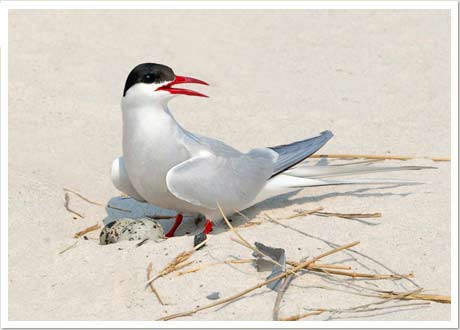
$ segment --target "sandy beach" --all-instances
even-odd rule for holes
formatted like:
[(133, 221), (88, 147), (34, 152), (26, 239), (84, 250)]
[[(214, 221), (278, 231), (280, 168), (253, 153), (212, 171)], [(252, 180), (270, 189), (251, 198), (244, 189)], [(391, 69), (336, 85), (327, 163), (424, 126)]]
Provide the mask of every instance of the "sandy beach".
[[(350, 266), (354, 272), (374, 274), (414, 274), (411, 280), (380, 280), (307, 272), (293, 279), (279, 307), (282, 318), (322, 308), (344, 309), (376, 301), (376, 290), (407, 292), (423, 288), (425, 294), (451, 295), (450, 214), (451, 162), (435, 162), (422, 157), (450, 157), (450, 12), (439, 10), (336, 10), (270, 11), (138, 10), (120, 11), (12, 10), (9, 20), (9, 233), (9, 302), (8, 317), (10, 321), (43, 320), (123, 320), (150, 321), (215, 302), (206, 297), (216, 291), (222, 299), (264, 281), (270, 272), (258, 272), (251, 263), (215, 265), (179, 276), (176, 271), (153, 282), (166, 305), (161, 305), (146, 286), (146, 268), (151, 261), (155, 275), (182, 252), (192, 249), (194, 235), (203, 225), (188, 218), (175, 237), (159, 243), (149, 242), (139, 247), (128, 241), (104, 246), (98, 245), (98, 230), (87, 234), (87, 240), (72, 238), (77, 231), (118, 218), (175, 213), (120, 197), (110, 178), (111, 162), (121, 154), (121, 120), (120, 101), (127, 74), (137, 63), (154, 62), (171, 66), (176, 74), (195, 77), (211, 83), (209, 87), (198, 87), (211, 98), (178, 97), (169, 104), (175, 117), (188, 130), (221, 139), (239, 150), (290, 143), (331, 129), (335, 136), (319, 153), (343, 154), (406, 155), (419, 157), (408, 161), (385, 161), (377, 164), (388, 166), (416, 165), (437, 167), (425, 170), (376, 174), (365, 177), (403, 179), (424, 182), (417, 185), (361, 185), (310, 188), (261, 203), (243, 212), (256, 225), (244, 226), (248, 220), (240, 216), (232, 216), (232, 223), (246, 240), (285, 249), (288, 260), (310, 259), (339, 245), (360, 241), (354, 249), (329, 256), (320, 262)], [(174, 320), (271, 320), (277, 293), (264, 286), (235, 301)], [(433, 303), (360, 312), (324, 312), (301, 320), (450, 320), (451, 304)], [(253, 258), (252, 251), (232, 240), (233, 234), (223, 222), (217, 225), (206, 246), (189, 257), (194, 262), (181, 271), (223, 261)], [(299, 211), (319, 208), (332, 213), (381, 213), (382, 217), (358, 220), (312, 215), (283, 220)], [(75, 189), (91, 200), (129, 209), (130, 213), (90, 204), (70, 194), (70, 207), (85, 217), (76, 219), (64, 208), (64, 188)], [(396, 300), (380, 306), (427, 302)], [(267, 215), (283, 224), (269, 222)], [(161, 221), (168, 229), (170, 220)]]

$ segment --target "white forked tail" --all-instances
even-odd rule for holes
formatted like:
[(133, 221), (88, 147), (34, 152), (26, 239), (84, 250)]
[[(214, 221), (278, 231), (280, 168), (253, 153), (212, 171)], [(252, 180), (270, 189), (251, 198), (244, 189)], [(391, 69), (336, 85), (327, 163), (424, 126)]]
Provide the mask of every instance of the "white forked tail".
[(265, 186), (262, 190), (251, 204), (253, 205), (266, 199), (282, 194), (308, 187), (332, 185), (357, 184), (392, 184), (396, 183), (409, 184), (420, 183), (414, 181), (399, 179), (335, 179), (338, 177), (353, 175), (383, 172), (429, 169), (435, 167), (411, 166), (389, 167), (378, 167), (363, 165), (346, 164), (342, 165), (308, 166), (305, 165), (290, 169), (268, 180)]

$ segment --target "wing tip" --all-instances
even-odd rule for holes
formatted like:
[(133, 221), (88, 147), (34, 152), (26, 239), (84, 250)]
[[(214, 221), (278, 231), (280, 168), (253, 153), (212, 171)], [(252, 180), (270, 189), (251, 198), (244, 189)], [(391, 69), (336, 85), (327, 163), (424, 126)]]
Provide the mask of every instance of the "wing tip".
[(330, 139), (335, 135), (331, 132), (333, 131), (327, 130), (323, 131), (320, 134), (320, 135), (328, 140)]

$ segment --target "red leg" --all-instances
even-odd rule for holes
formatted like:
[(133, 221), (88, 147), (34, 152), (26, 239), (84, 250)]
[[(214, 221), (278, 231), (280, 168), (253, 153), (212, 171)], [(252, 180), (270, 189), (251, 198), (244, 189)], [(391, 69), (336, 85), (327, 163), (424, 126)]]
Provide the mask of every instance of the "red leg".
[(183, 219), (183, 218), (182, 214), (177, 214), (174, 225), (172, 227), (165, 236), (169, 238), (174, 236), (175, 232), (180, 225)]
[(203, 232), (206, 234), (209, 234), (213, 229), (213, 222), (211, 220), (207, 219), (205, 224)]

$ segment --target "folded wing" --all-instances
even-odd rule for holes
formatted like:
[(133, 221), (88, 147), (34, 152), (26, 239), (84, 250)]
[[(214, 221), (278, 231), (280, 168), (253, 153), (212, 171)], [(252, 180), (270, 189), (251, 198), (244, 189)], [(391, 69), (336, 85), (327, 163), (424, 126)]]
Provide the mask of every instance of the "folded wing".
[(273, 170), (273, 165), (277, 157), (276, 153), (267, 148), (253, 149), (247, 154), (242, 153), (229, 155), (206, 153), (196, 156), (172, 168), (168, 173), (166, 179), (168, 190), (177, 197), (192, 204), (210, 209), (217, 209), (218, 202), (224, 210), (232, 210), (237, 209), (253, 200), (264, 186), (272, 174)]

